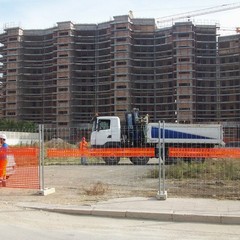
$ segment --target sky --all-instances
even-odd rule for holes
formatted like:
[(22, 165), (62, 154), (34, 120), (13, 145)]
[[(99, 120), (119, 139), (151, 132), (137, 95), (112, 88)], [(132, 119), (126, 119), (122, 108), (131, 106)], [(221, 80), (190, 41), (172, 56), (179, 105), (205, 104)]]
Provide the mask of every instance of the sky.
[(111, 20), (114, 16), (127, 15), (131, 9), (133, 13), (134, 18), (153, 18), (158, 19), (162, 17), (198, 10), (214, 7), (218, 7), (224, 4), (238, 4), (239, 8), (190, 18), (196, 23), (213, 24), (217, 23), (222, 29), (222, 35), (228, 32), (231, 34), (235, 34), (235, 28), (239, 26), (240, 28), (240, 2), (223, 0), (203, 0), (199, 1), (187, 0), (132, 0), (66, 0), (0, 0), (0, 31), (1, 33), (5, 27), (21, 27), (24, 29), (41, 29), (50, 28), (56, 25), (57, 22), (66, 21), (71, 21), (75, 24), (90, 23), (102, 23)]

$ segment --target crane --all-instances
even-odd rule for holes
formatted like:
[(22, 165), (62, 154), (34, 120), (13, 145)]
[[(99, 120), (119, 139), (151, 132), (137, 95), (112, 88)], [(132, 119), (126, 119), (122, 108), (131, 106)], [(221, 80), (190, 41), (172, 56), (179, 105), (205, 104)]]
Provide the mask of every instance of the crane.
[(220, 31), (233, 32), (240, 33), (240, 27), (234, 27), (236, 28), (230, 27), (232, 28), (226, 27), (221, 27), (221, 29), (219, 29)]
[[(202, 9), (179, 14), (156, 18), (156, 24), (159, 28), (160, 24), (165, 24), (169, 22), (173, 22), (172, 23), (178, 20), (187, 18), (188, 19), (192, 17), (194, 17), (209, 14), (219, 12), (240, 8), (240, 3), (234, 3), (230, 4), (224, 4), (213, 7), (206, 8)], [(236, 28), (236, 30), (238, 29), (239, 31), (239, 28)]]

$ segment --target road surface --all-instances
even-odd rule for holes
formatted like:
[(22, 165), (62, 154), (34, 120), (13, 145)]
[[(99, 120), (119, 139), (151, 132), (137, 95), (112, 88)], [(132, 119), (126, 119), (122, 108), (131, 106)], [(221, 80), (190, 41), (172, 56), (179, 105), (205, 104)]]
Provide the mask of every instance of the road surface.
[(195, 240), (193, 239), (202, 240), (239, 240), (240, 232), (239, 226), (235, 225), (223, 225), (188, 223), (182, 223), (164, 222), (140, 220), (126, 219), (118, 219), (87, 216), (80, 216), (61, 214), (36, 210), (21, 208), (9, 203), (1, 201), (0, 204), (0, 230), (2, 239), (13, 240), (17, 239), (20, 240), (46, 240), (68, 240), (73, 239), (104, 240), (109, 239), (116, 240), (141, 240), (145, 239), (158, 240), (164, 239), (173, 240)]

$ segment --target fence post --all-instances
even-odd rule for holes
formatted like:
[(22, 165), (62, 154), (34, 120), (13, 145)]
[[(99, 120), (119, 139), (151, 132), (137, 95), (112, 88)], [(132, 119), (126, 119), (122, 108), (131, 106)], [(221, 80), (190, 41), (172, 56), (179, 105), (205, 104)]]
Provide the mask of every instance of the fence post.
[(39, 155), (39, 160), (40, 166), (39, 170), (40, 184), (40, 190), (43, 191), (45, 187), (44, 184), (44, 125), (39, 125), (39, 152), (40, 150)]
[[(160, 121), (159, 120), (158, 129), (159, 140), (158, 143), (158, 147), (159, 157), (158, 155), (159, 163), (159, 187), (158, 192), (156, 198), (159, 200), (166, 200), (167, 198), (167, 192), (165, 189), (165, 122), (163, 121), (162, 125)], [(161, 126), (162, 128), (162, 138), (161, 135)]]
[(44, 196), (55, 192), (55, 188), (45, 188), (44, 177), (44, 125), (39, 125), (39, 173), (40, 191), (38, 192), (40, 195), (44, 195)]

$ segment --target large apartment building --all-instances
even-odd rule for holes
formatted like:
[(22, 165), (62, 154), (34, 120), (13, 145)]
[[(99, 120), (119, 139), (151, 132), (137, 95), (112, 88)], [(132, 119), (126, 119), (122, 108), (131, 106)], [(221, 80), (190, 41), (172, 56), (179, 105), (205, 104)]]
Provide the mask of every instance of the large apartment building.
[(134, 18), (130, 15), (115, 16), (111, 21), (98, 24), (74, 24), (70, 22), (59, 22), (55, 27), (41, 30), (26, 30), (19, 28), (7, 28), (0, 36), (0, 56), (2, 77), (1, 81), (2, 101), (1, 117), (6, 118), (33, 121), (37, 123), (43, 123), (50, 127), (80, 127), (89, 122), (95, 112), (105, 115), (117, 115), (124, 119), (124, 113), (134, 108), (139, 108), (142, 114), (149, 114), (151, 121), (160, 121), (186, 123), (230, 121), (234, 122), (239, 121), (240, 74), (239, 57), (239, 35), (218, 38), (216, 25), (195, 25), (191, 22), (179, 22), (167, 28), (157, 28), (154, 19), (144, 19)]
[(222, 120), (226, 119), (230, 122), (236, 122), (240, 123), (240, 34), (236, 35), (219, 37), (219, 75), (220, 83), (219, 81), (220, 86), (219, 91), (220, 98), (219, 99), (220, 104), (219, 108), (220, 118)]

